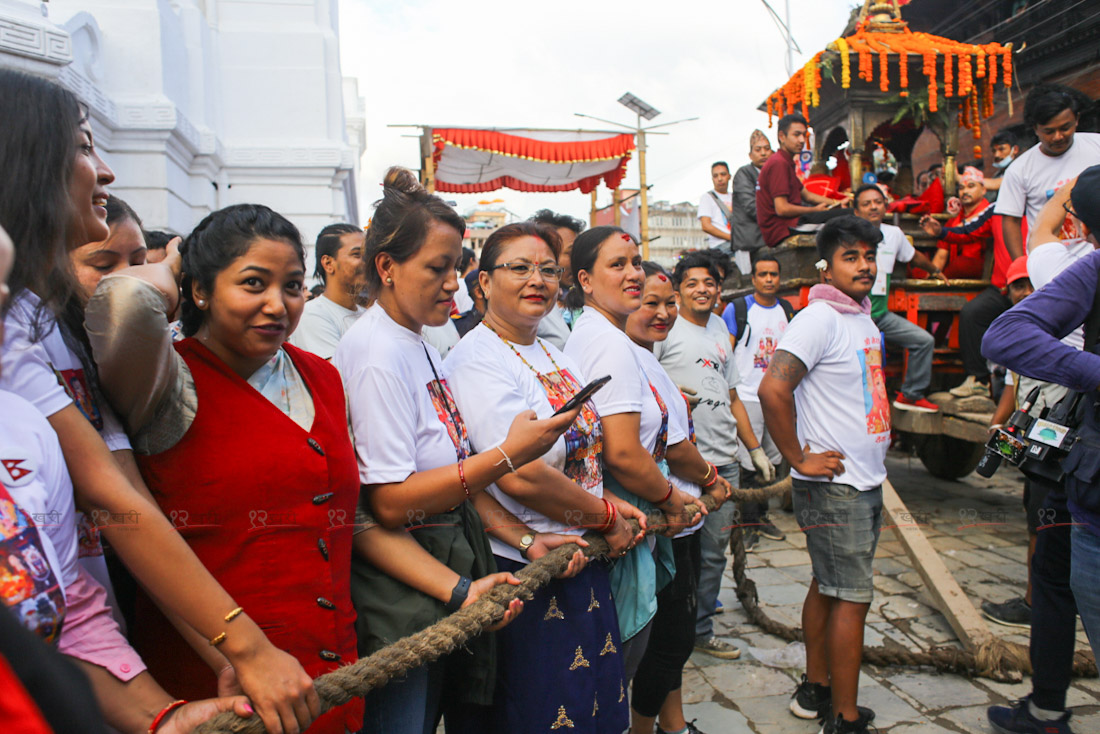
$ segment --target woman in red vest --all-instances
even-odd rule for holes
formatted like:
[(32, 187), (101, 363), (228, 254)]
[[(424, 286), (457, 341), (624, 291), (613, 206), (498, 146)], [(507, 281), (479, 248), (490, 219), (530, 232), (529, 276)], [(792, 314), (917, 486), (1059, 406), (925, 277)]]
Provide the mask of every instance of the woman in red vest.
[[(173, 253), (163, 264), (141, 266), (103, 279), (86, 310), (86, 322), (105, 391), (127, 424), (144, 478), (158, 503), (205, 566), (265, 632), (274, 645), (290, 653), (314, 677), (356, 659), (354, 616), (349, 590), (353, 520), (359, 487), (339, 374), (327, 362), (283, 342), (298, 323), (304, 304), (304, 253), (298, 230), (282, 216), (261, 205), (236, 205), (208, 215), (184, 242), (182, 258)], [(234, 674), (218, 649), (234, 632), (232, 618), (219, 638), (186, 641), (147, 599), (139, 600), (133, 640), (157, 679), (179, 695), (194, 698), (211, 695), (220, 683), (232, 688)], [(356, 700), (317, 719), (309, 731), (342, 734), (361, 726), (362, 700)], [(183, 266), (182, 313), (184, 340), (172, 346), (168, 316), (178, 308), (176, 276)]]

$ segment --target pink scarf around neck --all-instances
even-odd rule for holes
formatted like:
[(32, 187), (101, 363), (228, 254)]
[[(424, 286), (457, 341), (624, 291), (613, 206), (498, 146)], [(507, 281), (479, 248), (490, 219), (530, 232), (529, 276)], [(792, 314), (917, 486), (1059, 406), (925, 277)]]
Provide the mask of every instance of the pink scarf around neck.
[(860, 304), (831, 284), (818, 284), (811, 287), (808, 299), (809, 304), (819, 301), (823, 301), (840, 313), (845, 314), (861, 314), (871, 315), (871, 303), (869, 297), (864, 297)]

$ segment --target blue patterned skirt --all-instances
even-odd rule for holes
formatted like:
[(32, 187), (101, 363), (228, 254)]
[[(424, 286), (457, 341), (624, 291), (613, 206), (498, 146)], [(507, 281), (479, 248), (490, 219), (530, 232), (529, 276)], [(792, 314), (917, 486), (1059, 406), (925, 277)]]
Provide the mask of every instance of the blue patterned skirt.
[[(590, 563), (578, 576), (565, 580), (555, 579), (525, 603), (522, 615), (498, 633), (498, 679), (490, 718), (492, 734), (541, 734), (566, 730), (577, 733), (603, 734), (624, 732), (630, 724), (618, 625), (606, 564)], [(523, 565), (497, 556), (498, 571), (517, 572)]]

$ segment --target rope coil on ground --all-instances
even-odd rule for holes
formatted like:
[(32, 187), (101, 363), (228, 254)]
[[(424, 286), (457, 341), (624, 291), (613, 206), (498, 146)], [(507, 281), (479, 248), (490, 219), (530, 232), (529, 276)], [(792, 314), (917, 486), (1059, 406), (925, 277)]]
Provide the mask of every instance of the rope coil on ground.
[[(555, 549), (515, 574), (521, 581), (519, 586), (497, 585), (475, 602), (417, 633), (402, 639), (366, 657), (317, 678), (314, 682), (324, 712), (387, 684), (393, 679), (453, 652), (502, 618), (510, 602), (515, 599), (530, 600), (538, 590), (566, 569), (575, 551), (580, 549), (590, 559), (606, 558), (610, 549), (603, 536), (590, 531), (583, 536), (589, 545), (585, 548), (571, 543)], [(914, 652), (902, 647), (864, 647), (863, 661), (876, 665), (929, 666), (942, 671), (1001, 680), (1018, 680), (1021, 673), (1031, 673), (1027, 647), (994, 638), (992, 642), (972, 651), (937, 646), (926, 652)], [(789, 641), (802, 640), (802, 631), (769, 618), (760, 607), (755, 583), (745, 574), (746, 558), (740, 526), (734, 528), (730, 541), (737, 597), (752, 622), (767, 632)], [(232, 713), (222, 713), (197, 728), (198, 734), (260, 734), (266, 730), (258, 715), (245, 720)], [(763, 488), (732, 490), (731, 501), (763, 501), (790, 491), (790, 482), (789, 478)], [(1077, 653), (1074, 663), (1074, 675), (1095, 677), (1098, 671), (1092, 656)], [(649, 513), (649, 535), (664, 524), (665, 516), (659, 511)], [(712, 510), (715, 500), (705, 495), (700, 502)]]

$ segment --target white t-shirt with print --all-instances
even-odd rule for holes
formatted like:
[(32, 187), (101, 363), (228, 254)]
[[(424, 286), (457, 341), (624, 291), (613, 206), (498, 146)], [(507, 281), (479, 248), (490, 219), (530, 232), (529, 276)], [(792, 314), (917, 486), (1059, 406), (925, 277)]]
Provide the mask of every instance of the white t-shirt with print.
[[(650, 382), (660, 394), (668, 410), (669, 416), (669, 434), (668, 445), (673, 446), (685, 440), (689, 440), (692, 434), (691, 419), (688, 412), (688, 406), (678, 386), (676, 386), (652, 353), (635, 343), (639, 359)], [(676, 475), (670, 471), (669, 478), (674, 487), (697, 499), (701, 494), (701, 487)], [(683, 530), (674, 537), (679, 538), (694, 534), (702, 525), (703, 519), (694, 526)]]
[(347, 331), (365, 311), (361, 305), (349, 310), (322, 294), (306, 303), (300, 320), (295, 330), (288, 340), (291, 344), (325, 359), (331, 359), (340, 340)]
[(36, 407), (13, 393), (0, 390), (0, 549), (0, 562), (4, 570), (4, 593), (0, 599), (0, 610), (6, 606), (25, 628), (50, 641), (58, 639), (66, 611), (65, 587), (74, 582), (79, 574), (75, 512), (73, 492), (56, 434)]
[[(534, 410), (540, 420), (549, 418), (555, 411), (543, 382), (556, 391), (558, 407), (585, 384), (584, 374), (573, 361), (548, 342), (539, 339), (532, 345), (511, 344), (527, 363), (523, 362), (501, 338), (482, 323), (469, 332), (450, 353), (444, 362), (443, 375), (454, 396), (467, 427), (473, 449), (478, 452), (490, 452), (504, 441), (516, 416), (526, 410)], [(547, 465), (564, 473), (585, 491), (597, 497), (603, 497), (602, 460), (602, 432), (592, 445), (576, 445), (582, 437), (570, 428), (541, 458)], [(568, 524), (553, 520), (524, 505), (493, 484), (487, 489), (502, 505), (535, 531), (579, 535), (585, 531), (580, 522)], [(495, 554), (525, 564), (518, 550), (490, 536), (490, 543)], [(583, 408), (579, 420), (587, 429), (599, 432), (599, 417), (591, 407)]]
[[(728, 210), (732, 210), (732, 193), (729, 189), (723, 194), (713, 190), (702, 195), (697, 213), (697, 218), (708, 217), (713, 226), (728, 233), (732, 230), (730, 224), (713, 198), (712, 193), (721, 200)], [(724, 240), (707, 233), (707, 246), (712, 248), (730, 244), (728, 240)]]
[(876, 254), (877, 276), (871, 292), (871, 296), (883, 296), (888, 295), (889, 284), (888, 279), (892, 273), (896, 262), (911, 262), (917, 251), (899, 227), (883, 223), (880, 228), (884, 239), (878, 245)]
[[(1009, 166), (1004, 175), (995, 206), (995, 214), (1027, 218), (1029, 232), (1033, 227), (1040, 210), (1056, 191), (1087, 168), (1100, 163), (1100, 133), (1076, 132), (1072, 146), (1060, 156), (1049, 156), (1042, 152), (1039, 145), (1035, 145), (1024, 153)], [(1067, 237), (1078, 236), (1075, 232), (1062, 230)]]
[(719, 466), (736, 463), (738, 452), (737, 423), (731, 412), (729, 391), (740, 386), (740, 378), (727, 328), (721, 317), (711, 313), (705, 328), (692, 323), (682, 316), (677, 319), (665, 340), (654, 344), (654, 354), (675, 385), (696, 391), (694, 397), (700, 401), (693, 411), (693, 415), (698, 449), (705, 459)]
[(8, 491), (14, 500), (31, 518), (45, 537), (45, 550), (50, 566), (58, 575), (63, 587), (75, 581), (78, 575), (77, 530), (73, 489), (57, 436), (48, 422), (32, 404), (11, 392), (0, 389), (0, 482)]
[(586, 306), (575, 324), (564, 353), (575, 362), (590, 381), (608, 375), (613, 378), (592, 397), (600, 417), (629, 413), (640, 413), (640, 443), (648, 451), (653, 452), (663, 425), (667, 428), (661, 408), (651, 390), (647, 378), (629, 337), (597, 311)]
[(844, 455), (845, 472), (833, 478), (806, 476), (792, 469), (792, 477), (813, 481), (829, 481), (850, 485), (863, 492), (879, 486), (887, 478), (884, 461), (890, 441), (890, 404), (887, 396), (883, 371), (880, 332), (870, 317), (863, 314), (841, 314), (826, 302), (817, 301), (802, 310), (789, 324), (778, 348), (802, 360), (808, 371), (794, 392), (797, 418), (797, 435), (800, 446), (808, 445), (811, 452), (837, 451)]
[[(73, 403), (96, 429), (110, 451), (131, 450), (131, 443), (113, 409), (104, 401), (97, 401), (92, 392), (83, 367), (76, 355), (66, 344), (57, 323), (49, 315), (35, 316), (40, 300), (31, 291), (25, 291), (13, 301), (4, 321), (4, 343), (0, 353), (0, 389), (10, 391), (32, 404), (46, 419)], [(98, 529), (87, 515), (79, 511), (75, 516), (79, 560), (84, 567), (107, 591), (108, 599), (117, 620), (121, 621), (104, 558)], [(47, 318), (45, 332), (39, 340), (34, 341), (36, 318)]]
[(738, 395), (742, 401), (759, 402), (758, 389), (770, 363), (771, 357), (788, 325), (786, 314), (778, 301), (770, 307), (765, 307), (756, 302), (754, 297), (750, 295), (746, 299), (747, 308), (745, 334), (739, 335), (735, 350), (735, 363), (741, 382), (738, 387)]
[(445, 385), (440, 386), (435, 375), (443, 376), (438, 352), (419, 335), (396, 323), (376, 303), (355, 323), (340, 342), (333, 360), (342, 377), (349, 405), (353, 436), (362, 484), (402, 483), (411, 474), (457, 463), (459, 445), (465, 457), (470, 447), (465, 427)]

